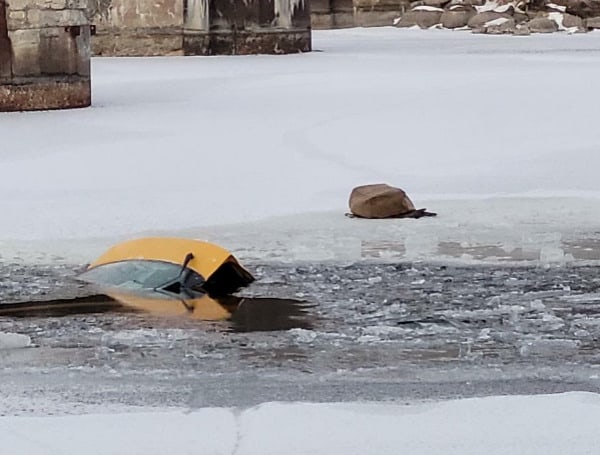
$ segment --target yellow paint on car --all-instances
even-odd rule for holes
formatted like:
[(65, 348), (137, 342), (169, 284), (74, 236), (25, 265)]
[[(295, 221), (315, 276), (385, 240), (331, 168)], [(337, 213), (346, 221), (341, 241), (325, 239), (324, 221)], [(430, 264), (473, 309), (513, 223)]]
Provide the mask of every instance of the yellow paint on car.
[(152, 237), (132, 240), (116, 245), (111, 248), (90, 265), (88, 269), (111, 263), (130, 260), (138, 260), (161, 261), (182, 265), (187, 254), (191, 253), (195, 256), (188, 264), (188, 268), (200, 274), (204, 279), (208, 278), (225, 263), (233, 263), (251, 277), (250, 273), (242, 267), (231, 253), (218, 245), (198, 240), (164, 237)]

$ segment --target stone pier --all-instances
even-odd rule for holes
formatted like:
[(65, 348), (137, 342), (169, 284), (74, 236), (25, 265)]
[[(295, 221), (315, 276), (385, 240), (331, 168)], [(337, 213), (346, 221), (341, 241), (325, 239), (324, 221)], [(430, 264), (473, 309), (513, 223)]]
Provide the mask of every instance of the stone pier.
[(341, 28), (352, 27), (355, 25), (353, 0), (311, 0), (312, 26), (315, 29), (322, 29)]
[(93, 51), (95, 55), (124, 55), (133, 56), (156, 55), (224, 55), (264, 53), (268, 54), (302, 52), (311, 51), (310, 0), (90, 0), (90, 15), (98, 33), (93, 39)]
[(312, 24), (314, 29), (323, 29), (353, 27), (361, 26), (365, 27), (370, 26), (387, 26), (392, 25), (394, 19), (402, 15), (410, 6), (410, 0), (310, 0), (312, 13)]
[(75, 108), (89, 106), (91, 102), (90, 75), (90, 28), (86, 13), (87, 0), (0, 0), (0, 111), (13, 111)]
[(309, 0), (249, 0), (245, 1), (227, 0), (188, 0), (184, 32), (184, 53), (188, 55), (278, 53), (306, 52), (311, 50)]

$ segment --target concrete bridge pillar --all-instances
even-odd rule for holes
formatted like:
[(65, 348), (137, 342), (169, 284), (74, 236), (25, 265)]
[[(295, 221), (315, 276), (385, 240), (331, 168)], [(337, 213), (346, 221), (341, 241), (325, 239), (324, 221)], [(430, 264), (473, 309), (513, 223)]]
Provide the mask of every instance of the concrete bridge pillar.
[(97, 28), (97, 34), (92, 41), (95, 55), (137, 55), (201, 55), (308, 52), (311, 48), (310, 0), (89, 0), (89, 15)]
[(209, 0), (184, 0), (184, 16), (183, 39), (183, 45), (184, 53), (191, 55), (206, 55), (210, 54), (211, 43), (210, 34), (210, 19), (211, 5)]
[(39, 110), (73, 108), (89, 106), (91, 102), (90, 73), (90, 27), (85, 12), (87, 5), (87, 0), (0, 0), (0, 111)]
[(312, 22), (313, 28), (318, 29), (342, 28), (355, 26), (354, 13), (354, 7), (353, 0), (311, 0)]
[(186, 55), (244, 54), (305, 52), (311, 49), (310, 0), (186, 0), (184, 11), (184, 33), (183, 50)]

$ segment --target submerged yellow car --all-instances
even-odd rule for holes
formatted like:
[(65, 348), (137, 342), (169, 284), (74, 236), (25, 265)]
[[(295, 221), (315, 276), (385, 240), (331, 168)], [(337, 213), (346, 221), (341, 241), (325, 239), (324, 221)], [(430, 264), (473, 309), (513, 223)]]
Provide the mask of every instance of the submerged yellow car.
[(112, 287), (125, 291), (151, 291), (171, 295), (178, 295), (190, 298), (196, 297), (198, 293), (213, 296), (228, 295), (253, 282), (254, 278), (237, 260), (231, 253), (217, 245), (197, 240), (174, 238), (151, 237), (134, 240), (115, 245), (90, 265), (78, 278), (99, 285)]
[(167, 316), (183, 316), (193, 319), (213, 321), (230, 320), (235, 330), (282, 330), (295, 327), (309, 328), (310, 322), (302, 320), (309, 305), (292, 299), (252, 298), (237, 297), (231, 294), (253, 282), (255, 277), (243, 267), (231, 253), (219, 246), (206, 242), (188, 239), (153, 237), (128, 241), (114, 246), (89, 265), (77, 278), (90, 284), (88, 295), (34, 302), (19, 302), (7, 305), (0, 305), (0, 316), (58, 316), (77, 313), (117, 311), (138, 311)]
[(128, 241), (114, 246), (88, 266), (87, 270), (79, 275), (79, 279), (90, 283), (99, 288), (111, 298), (131, 309), (172, 316), (184, 315), (195, 319), (208, 320), (221, 320), (230, 318), (240, 299), (229, 305), (221, 303), (225, 297), (254, 281), (254, 277), (243, 267), (231, 253), (217, 245), (197, 240), (174, 238), (153, 237)]

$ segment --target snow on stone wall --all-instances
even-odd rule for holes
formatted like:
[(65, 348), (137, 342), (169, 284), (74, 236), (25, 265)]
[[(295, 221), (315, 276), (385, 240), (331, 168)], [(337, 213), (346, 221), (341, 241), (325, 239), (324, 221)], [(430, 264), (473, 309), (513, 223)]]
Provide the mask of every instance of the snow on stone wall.
[(189, 29), (202, 30), (209, 30), (209, 5), (208, 0), (188, 0), (187, 5), (187, 13), (185, 19), (185, 27)]
[(275, 13), (277, 20), (277, 24), (279, 27), (288, 28), (292, 26), (292, 21), (294, 13), (299, 9), (305, 7), (305, 0), (275, 0), (274, 5)]

